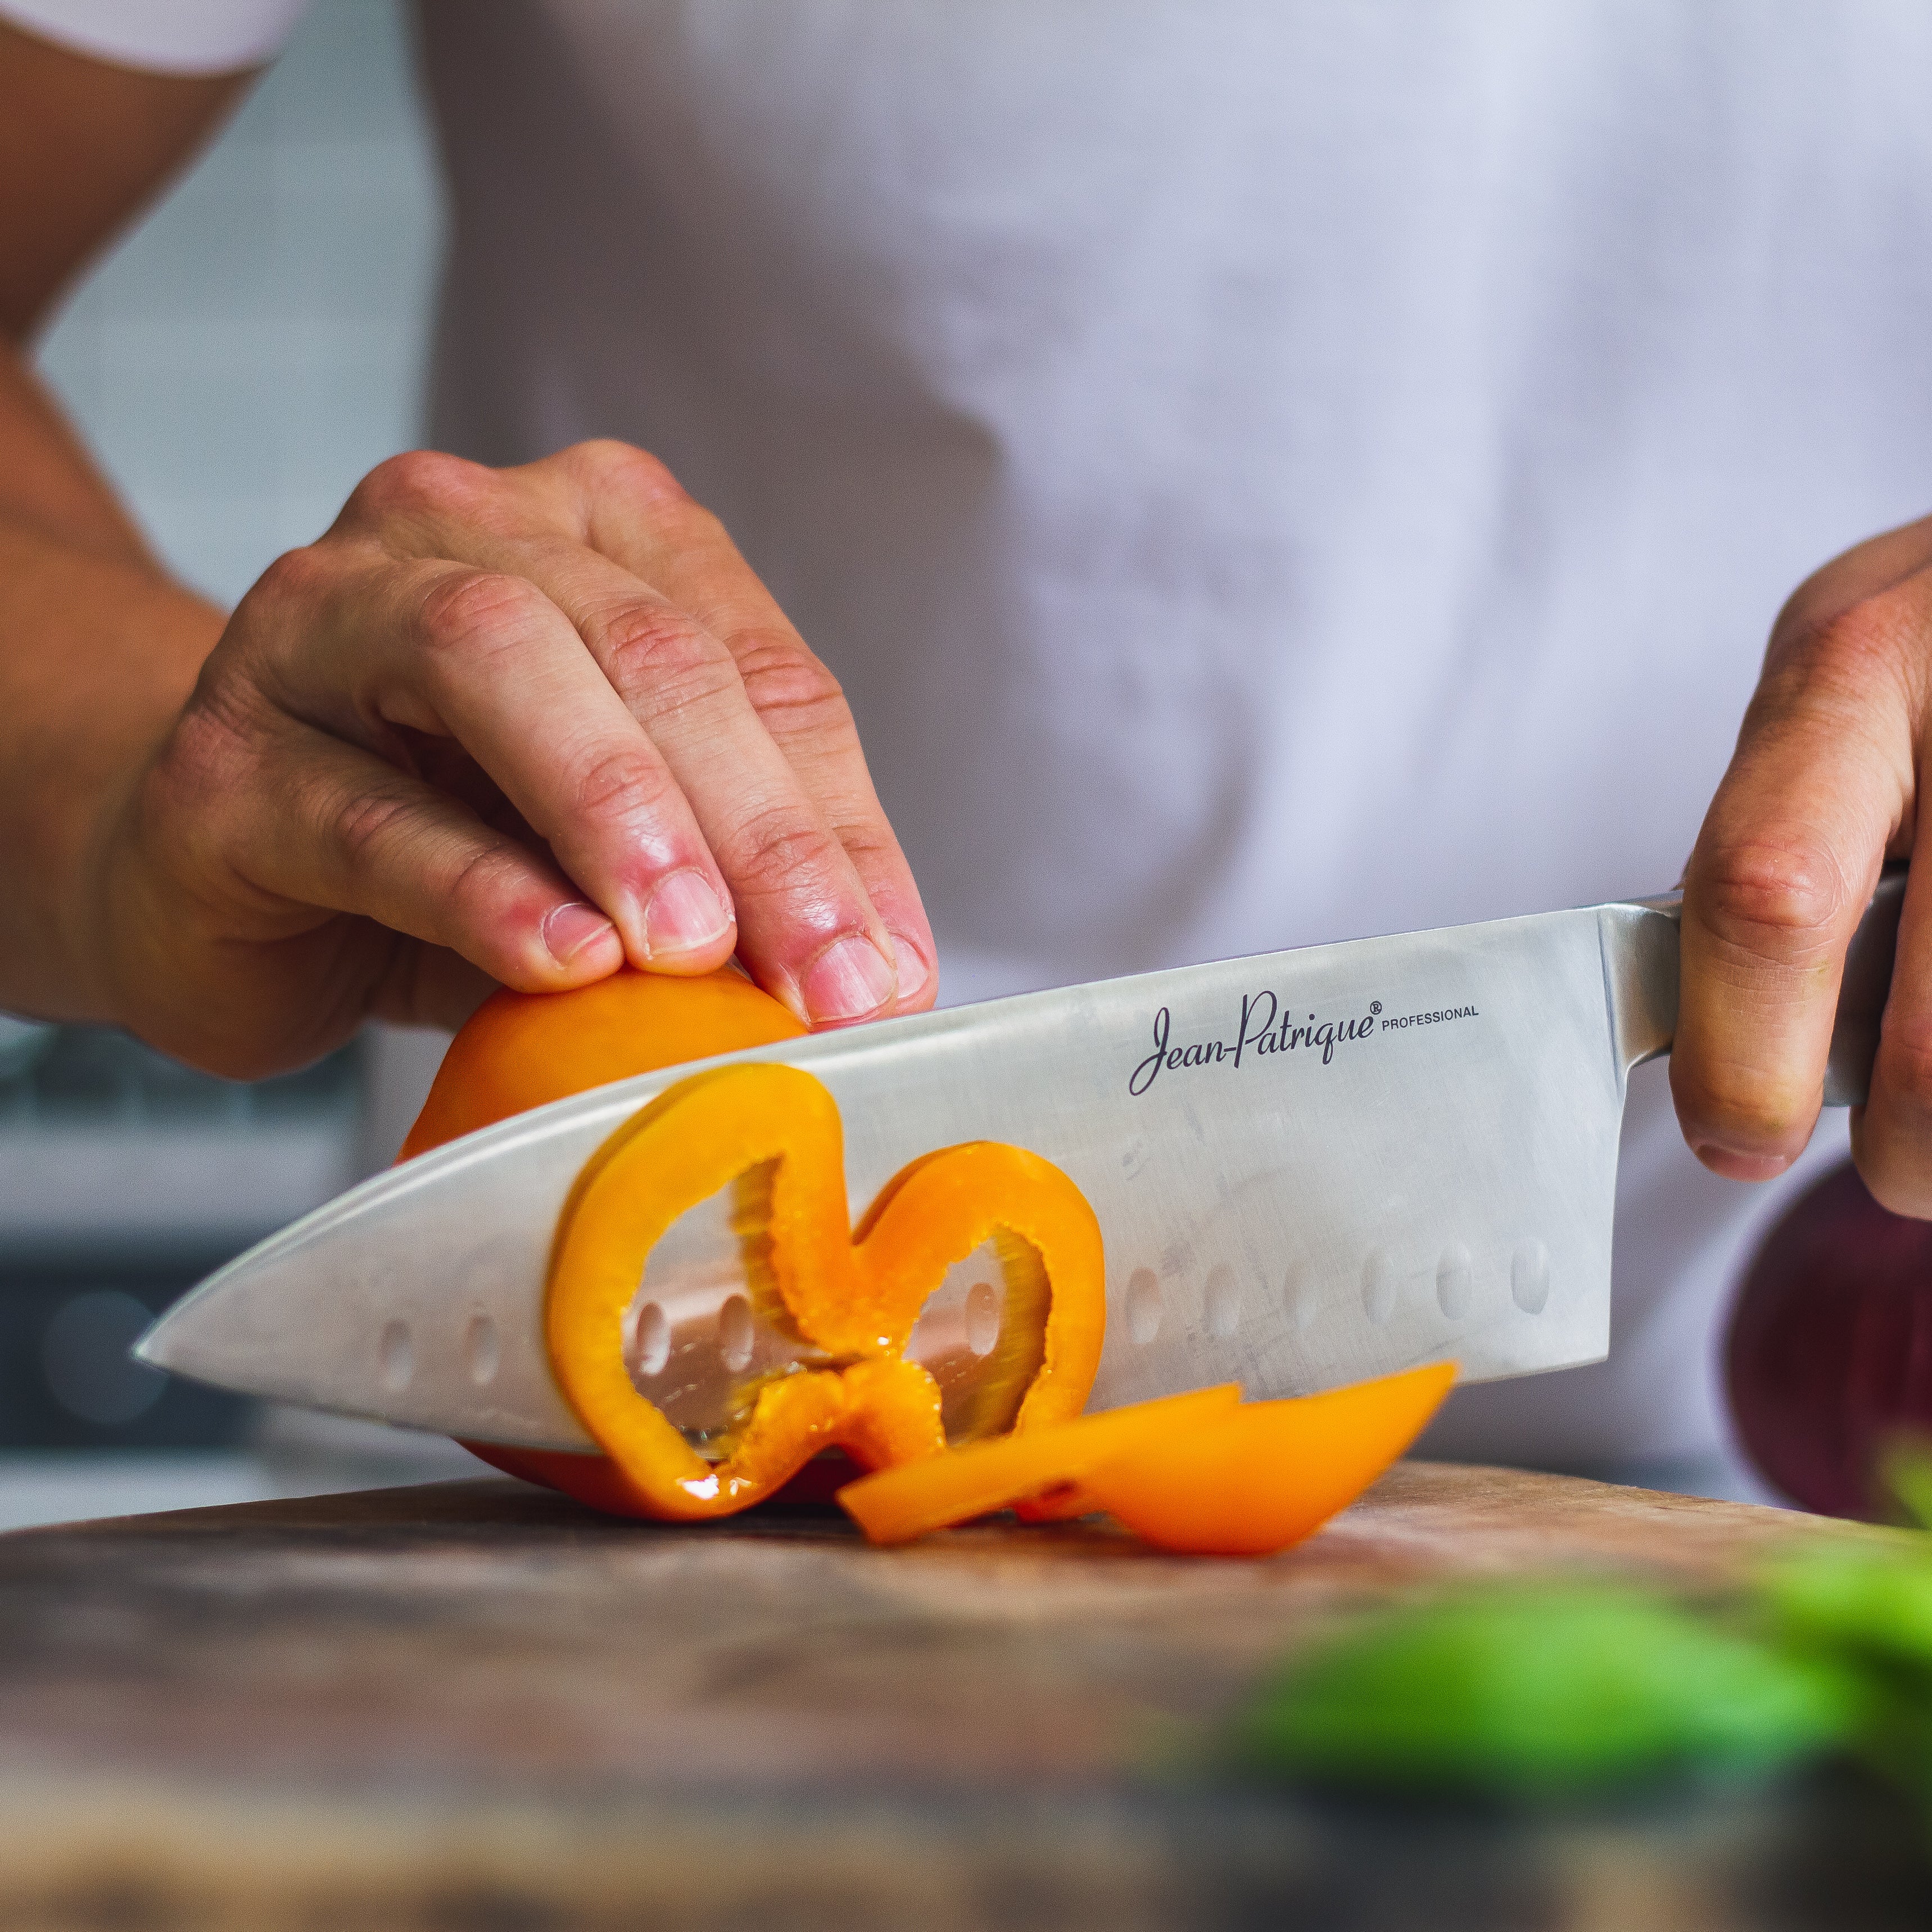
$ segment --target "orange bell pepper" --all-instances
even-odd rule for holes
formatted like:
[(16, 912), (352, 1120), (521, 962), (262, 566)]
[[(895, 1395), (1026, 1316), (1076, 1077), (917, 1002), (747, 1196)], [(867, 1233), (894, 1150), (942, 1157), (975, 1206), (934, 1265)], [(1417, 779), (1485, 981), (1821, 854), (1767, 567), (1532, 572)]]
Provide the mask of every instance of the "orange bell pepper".
[(807, 1030), (788, 1010), (733, 969), (681, 978), (624, 968), (604, 980), (566, 994), (524, 994), (501, 989), (484, 1002), (455, 1036), (398, 1157), (404, 1160), (521, 1112), (632, 1076), (745, 1048), (803, 1036)]
[(837, 1499), (876, 1544), (905, 1541), (1009, 1506), (1084, 1478), (1114, 1454), (1156, 1452), (1180, 1430), (1214, 1428), (1238, 1409), (1240, 1387), (1232, 1384), (1112, 1410), (1048, 1428), (978, 1443), (931, 1459), (877, 1472), (840, 1489)]
[(928, 1461), (865, 1477), (841, 1490), (838, 1498), (874, 1542), (897, 1542), (1015, 1504), (1035, 1521), (1105, 1509), (1144, 1540), (1169, 1550), (1231, 1555), (1264, 1554), (1299, 1541), (1358, 1496), (1407, 1449), (1454, 1385), (1454, 1365), (1437, 1364), (1309, 1397), (1233, 1406), (1232, 1390), (1217, 1390), (1110, 1411), (1026, 1439), (976, 1445)]
[[(693, 977), (649, 974), (626, 967), (604, 980), (562, 995), (524, 994), (502, 988), (485, 1000), (456, 1034), (397, 1158), (405, 1160), (514, 1114), (624, 1078), (698, 1058), (803, 1035), (807, 1029), (783, 1006), (732, 968)], [(464, 1445), (481, 1460), (514, 1476), (558, 1490), (601, 1510), (624, 1492), (622, 1474), (602, 1454), (547, 1450), (470, 1441)]]
[(1198, 1436), (1177, 1436), (1155, 1451), (1141, 1446), (1100, 1464), (1082, 1480), (1100, 1505), (1144, 1540), (1170, 1551), (1232, 1555), (1266, 1554), (1298, 1542), (1353, 1501), (1407, 1450), (1445, 1398), (1456, 1379), (1454, 1364), (1437, 1364), (1307, 1397), (1248, 1404)]
[[(964, 1427), (1032, 1429), (1077, 1414), (1092, 1384), (1105, 1321), (1100, 1228), (1082, 1196), (1052, 1164), (1019, 1148), (979, 1142), (924, 1155), (886, 1184), (854, 1235), (848, 1221), (838, 1110), (822, 1084), (795, 1068), (758, 1064), (718, 1070), (679, 1084), (623, 1124), (586, 1164), (559, 1220), (545, 1314), (552, 1364), (566, 1396), (605, 1454), (592, 1456), (470, 1444), (483, 1460), (610, 1511), (683, 1519), (722, 1515), (767, 1497), (820, 1450), (838, 1446), (868, 1468), (943, 1453), (938, 1386), (903, 1353), (921, 1306), (952, 1264), (989, 1240), (1018, 1246), (1028, 1263), (1008, 1274), (1008, 1317), (988, 1371), (988, 1398)], [(785, 1011), (734, 974), (691, 980), (625, 973), (580, 992), (549, 996), (496, 995), (457, 1036), (405, 1156), (515, 1111), (628, 1074), (800, 1032)], [(708, 1461), (632, 1384), (622, 1354), (623, 1323), (652, 1249), (681, 1214), (754, 1171), (767, 1174), (758, 1224), (740, 1230), (756, 1258), (747, 1286), (759, 1310), (795, 1334), (814, 1364), (747, 1385), (721, 1460)]]
[[(1031, 1364), (1014, 1426), (1040, 1426), (1078, 1413), (1096, 1370), (1105, 1304), (1099, 1226), (1083, 1196), (1056, 1167), (1022, 1149), (974, 1143), (923, 1156), (890, 1183), (854, 1239), (848, 1229), (839, 1116), (830, 1092), (810, 1074), (782, 1064), (750, 1064), (694, 1076), (640, 1112), (587, 1164), (559, 1222), (546, 1309), (550, 1358), (567, 1400), (630, 1482), (638, 1513), (683, 1518), (727, 1514), (764, 1498), (821, 1448), (840, 1446), (866, 1466), (888, 1466), (944, 1452), (938, 1384), (902, 1355), (921, 1308), (952, 1265), (1000, 1232), (1018, 1237), (1037, 1257), (1046, 1285), (1036, 1367)], [(772, 1314), (831, 1364), (769, 1378), (746, 1390), (747, 1416), (722, 1461), (707, 1462), (632, 1384), (622, 1356), (622, 1324), (649, 1254), (679, 1215), (751, 1171), (772, 1174), (760, 1229), (770, 1282), (752, 1284)]]

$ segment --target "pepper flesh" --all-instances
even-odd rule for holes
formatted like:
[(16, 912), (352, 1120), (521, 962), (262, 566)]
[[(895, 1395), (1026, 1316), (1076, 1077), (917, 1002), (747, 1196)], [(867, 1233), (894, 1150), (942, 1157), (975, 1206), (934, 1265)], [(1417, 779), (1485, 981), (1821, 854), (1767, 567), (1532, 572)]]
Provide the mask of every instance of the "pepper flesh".
[[(728, 967), (705, 976), (650, 974), (626, 966), (604, 980), (562, 994), (525, 994), (502, 988), (485, 1000), (457, 1033), (398, 1157), (403, 1161), (520, 1112), (623, 1078), (724, 1052), (802, 1036), (807, 1030), (782, 1006)], [(622, 1474), (601, 1454), (552, 1451), (469, 1440), (464, 1445), (481, 1460), (511, 1475), (558, 1490), (601, 1510), (623, 1493)]]
[(1228, 1555), (1268, 1554), (1300, 1541), (1354, 1500), (1404, 1453), (1445, 1398), (1456, 1379), (1454, 1364), (1437, 1364), (1310, 1396), (1249, 1404), (1198, 1434), (1177, 1435), (1156, 1450), (1142, 1444), (1100, 1463), (1082, 1481), (1096, 1503), (1148, 1543), (1175, 1552)]
[(1237, 1409), (1239, 1385), (1231, 1384), (1116, 1409), (1035, 1432), (970, 1445), (931, 1460), (874, 1473), (841, 1489), (837, 1498), (874, 1544), (902, 1542), (994, 1511), (1083, 1478), (1109, 1456), (1137, 1447), (1155, 1453), (1179, 1430), (1191, 1426), (1209, 1427)]
[[(943, 1450), (937, 1386), (917, 1365), (899, 1359), (920, 1304), (946, 1268), (988, 1236), (1018, 1236), (1043, 1262), (1048, 1288), (1040, 1307), (1017, 1310), (1042, 1331), (1013, 1426), (1031, 1429), (1078, 1413), (1096, 1367), (1105, 1311), (1098, 1230), (1084, 1198), (1052, 1165), (1022, 1150), (986, 1142), (941, 1150), (912, 1162), (883, 1189), (854, 1236), (847, 1231), (837, 1112), (822, 1086), (790, 1069), (758, 1066), (719, 1070), (754, 1078), (729, 1099), (694, 1100), (644, 1150), (625, 1148), (711, 1075), (670, 1090), (617, 1131), (587, 1165), (560, 1220), (546, 1321), (560, 1382), (592, 1390), (602, 1423), (625, 1445), (626, 1459), (469, 1442), (482, 1460), (611, 1512), (691, 1517), (725, 1514), (770, 1494), (811, 1456), (836, 1444), (867, 1468)], [(649, 1162), (678, 1142), (685, 1185), (774, 1160), (775, 1220), (770, 1244), (784, 1316), (840, 1366), (779, 1378), (755, 1390), (728, 1457), (707, 1463), (630, 1384), (621, 1355), (621, 1322), (644, 1264), (615, 1178), (588, 1219), (581, 1213), (600, 1175)], [(630, 1075), (802, 1034), (790, 1013), (734, 971), (680, 979), (628, 970), (567, 994), (494, 994), (455, 1037), (401, 1159), (520, 1112)], [(573, 1270), (560, 1296), (556, 1265), (573, 1238)], [(792, 1108), (796, 1136), (760, 1134)], [(591, 1238), (593, 1223), (620, 1244), (616, 1262)], [(614, 1328), (611, 1300), (629, 1270)], [(697, 1145), (710, 1134), (708, 1168)]]
[(729, 1052), (803, 1036), (807, 1030), (782, 1006), (730, 968), (701, 976), (675, 976), (624, 968), (602, 981), (565, 994), (526, 994), (501, 989), (482, 1004), (452, 1040), (424, 1106), (398, 1155), (404, 1160), (521, 1112), (632, 1076)]
[[(545, 1318), (552, 1364), (566, 1397), (602, 1448), (622, 1469), (636, 1513), (689, 1519), (730, 1513), (766, 1496), (815, 1453), (835, 1445), (874, 1468), (944, 1453), (938, 1385), (902, 1355), (921, 1308), (947, 1270), (999, 1229), (1018, 1235), (1038, 1254), (1050, 1286), (1040, 1364), (1022, 1398), (1015, 1427), (1040, 1426), (1076, 1414), (1092, 1384), (1104, 1317), (1103, 1264), (1099, 1226), (1082, 1195), (1052, 1164), (1018, 1148), (972, 1143), (923, 1156), (890, 1184), (854, 1239), (848, 1228), (839, 1115), (830, 1092), (808, 1072), (775, 1063), (724, 1068), (682, 1082), (625, 1124), (586, 1165), (559, 1222)], [(837, 1363), (765, 1382), (729, 1455), (715, 1466), (700, 1456), (668, 1419), (634, 1388), (622, 1356), (622, 1324), (648, 1254), (678, 1216), (749, 1169), (772, 1170), (766, 1229), (774, 1309), (808, 1348)]]
[(1148, 1542), (1179, 1552), (1232, 1555), (1265, 1554), (1298, 1542), (1356, 1497), (1408, 1448), (1454, 1383), (1454, 1365), (1438, 1364), (1308, 1397), (1235, 1406), (1233, 1387), (1109, 1411), (1028, 1441), (986, 1444), (863, 1478), (839, 1491), (839, 1499), (874, 1542), (898, 1542), (1013, 1504), (1034, 1521), (1106, 1510)]

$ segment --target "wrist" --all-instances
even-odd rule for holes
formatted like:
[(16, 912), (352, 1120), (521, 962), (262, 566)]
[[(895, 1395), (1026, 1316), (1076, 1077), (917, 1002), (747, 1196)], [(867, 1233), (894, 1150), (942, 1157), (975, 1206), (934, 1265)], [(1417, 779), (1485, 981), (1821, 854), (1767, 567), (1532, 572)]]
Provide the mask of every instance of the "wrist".
[[(224, 620), (218, 609), (139, 568), (71, 554), (51, 558), (36, 544), (29, 582), (41, 609), (62, 614), (42, 623), (16, 609), (16, 620), (36, 647), (0, 666), (0, 1006), (62, 1021), (128, 1024), (132, 1017), (120, 955), (131, 927), (149, 917), (129, 902), (152, 895), (142, 880), (140, 828), (142, 788)], [(10, 560), (13, 532), (0, 532), (0, 572)]]

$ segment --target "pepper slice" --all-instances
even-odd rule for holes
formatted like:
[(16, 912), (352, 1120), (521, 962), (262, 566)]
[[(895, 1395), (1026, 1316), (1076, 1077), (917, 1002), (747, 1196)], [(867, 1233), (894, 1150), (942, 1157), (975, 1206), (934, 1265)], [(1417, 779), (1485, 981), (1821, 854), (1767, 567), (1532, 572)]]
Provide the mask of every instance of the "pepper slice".
[(1229, 1555), (1268, 1554), (1300, 1541), (1358, 1497), (1409, 1448), (1455, 1382), (1455, 1366), (1443, 1363), (1306, 1397), (1251, 1403), (1198, 1434), (1177, 1436), (1156, 1447), (1139, 1444), (1102, 1462), (1082, 1480), (1088, 1495), (1144, 1540), (1172, 1552)]
[(838, 1499), (875, 1543), (899, 1542), (1010, 1505), (1036, 1522), (1105, 1509), (1144, 1540), (1172, 1551), (1229, 1555), (1267, 1554), (1301, 1540), (1360, 1494), (1407, 1449), (1454, 1384), (1454, 1364), (1437, 1364), (1312, 1396), (1236, 1406), (1233, 1385), (1117, 1409), (1024, 1439), (987, 1444), (862, 1478), (838, 1491)]
[[(902, 1358), (916, 1318), (950, 1267), (998, 1233), (1018, 1238), (1039, 1259), (1046, 1305), (1028, 1312), (1039, 1326), (1040, 1355), (1017, 1408), (1016, 1429), (1038, 1428), (1076, 1414), (1091, 1387), (1104, 1321), (1103, 1262), (1099, 1226), (1083, 1196), (1056, 1167), (1023, 1149), (994, 1143), (971, 1143), (922, 1156), (890, 1182), (854, 1236), (848, 1231), (841, 1126), (831, 1094), (809, 1073), (778, 1064), (737, 1066), (692, 1077), (639, 1112), (586, 1164), (559, 1221), (545, 1312), (550, 1360), (566, 1396), (625, 1480), (600, 1481), (600, 1506), (685, 1520), (729, 1514), (763, 1498), (819, 1450), (838, 1445), (870, 1467), (944, 1454), (940, 1390), (926, 1370)], [(750, 1392), (748, 1416), (724, 1460), (709, 1462), (633, 1384), (623, 1357), (623, 1324), (649, 1255), (679, 1216), (750, 1171), (769, 1172), (760, 1236), (770, 1280), (760, 1288), (770, 1316), (788, 1324), (804, 1348), (833, 1364), (771, 1377)]]
[(1084, 1478), (1109, 1456), (1136, 1448), (1155, 1453), (1180, 1430), (1213, 1424), (1237, 1410), (1240, 1386), (1231, 1384), (1103, 1412), (1050, 1428), (967, 1446), (928, 1460), (874, 1472), (840, 1489), (836, 1498), (874, 1544), (902, 1542), (996, 1510)]

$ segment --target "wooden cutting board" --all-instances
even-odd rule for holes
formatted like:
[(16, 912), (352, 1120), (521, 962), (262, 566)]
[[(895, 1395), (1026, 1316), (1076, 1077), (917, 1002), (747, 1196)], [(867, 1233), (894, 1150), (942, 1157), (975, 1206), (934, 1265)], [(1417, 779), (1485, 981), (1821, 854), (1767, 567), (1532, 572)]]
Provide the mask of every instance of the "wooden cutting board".
[(1826, 1780), (1771, 1794), (1682, 1796), (1541, 1819), (1328, 1802), (1244, 1781), (1221, 1756), (1222, 1726), (1271, 1661), (1352, 1609), (1449, 1575), (1610, 1568), (1714, 1586), (1798, 1536), (1892, 1534), (1545, 1475), (1411, 1463), (1302, 1548), (1261, 1562), (1164, 1558), (1102, 1528), (981, 1526), (892, 1552), (871, 1551), (834, 1514), (770, 1513), (700, 1528), (617, 1523), (532, 1488), (495, 1480), (118, 1520), (0, 1537), (0, 1926), (234, 1928), (866, 1928), (1481, 1927), (1666, 1928), (1922, 1924), (1932, 1911), (1917, 1822), (1872, 1789)]

